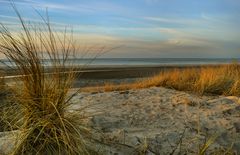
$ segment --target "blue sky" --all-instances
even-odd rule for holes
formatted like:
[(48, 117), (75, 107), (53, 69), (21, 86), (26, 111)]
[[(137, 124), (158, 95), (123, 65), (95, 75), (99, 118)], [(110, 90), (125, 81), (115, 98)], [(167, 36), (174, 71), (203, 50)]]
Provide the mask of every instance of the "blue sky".
[[(101, 57), (169, 57), (181, 57), (222, 58), (233, 58), (240, 57), (240, 0), (70, 0), (15, 0), (14, 2), (20, 12), (26, 20), (38, 22), (40, 19), (38, 15), (33, 9), (37, 9), (43, 16), (47, 7), (49, 14), (52, 23), (57, 30), (63, 30), (65, 26), (73, 28), (76, 38), (81, 46), (104, 46), (109, 48), (114, 47), (119, 47), (109, 52)], [(13, 28), (18, 28), (17, 20), (8, 0), (0, 0), (0, 21)]]

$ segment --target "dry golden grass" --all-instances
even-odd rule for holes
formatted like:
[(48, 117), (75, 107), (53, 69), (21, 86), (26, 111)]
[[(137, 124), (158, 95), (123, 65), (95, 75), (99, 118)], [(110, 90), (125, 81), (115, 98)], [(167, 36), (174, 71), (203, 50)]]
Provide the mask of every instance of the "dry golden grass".
[[(18, 120), (16, 119), (17, 117), (19, 118), (20, 111), (19, 110), (17, 114), (15, 110), (17, 108), (15, 103), (11, 101), (11, 97), (9, 96), (12, 96), (10, 88), (6, 85), (4, 78), (4, 72), (0, 72), (0, 115), (0, 132), (3, 131), (8, 131), (16, 128), (16, 127)], [(15, 124), (16, 125), (11, 125), (11, 124)]]
[(2, 71), (0, 71), (0, 115), (1, 113), (0, 118), (0, 132), (3, 131), (4, 131), (6, 124), (4, 121), (4, 117), (3, 115), (5, 104), (6, 93), (5, 86), (4, 78), (2, 77), (4, 77)]
[(3, 94), (4, 96), (5, 90), (5, 86), (4, 75), (2, 71), (0, 69), (0, 100)]
[[(50, 25), (48, 15), (46, 19), (41, 16), (44, 24), (37, 25), (33, 25), (25, 22), (13, 4), (13, 7), (19, 18), (22, 28), (17, 34), (13, 35), (8, 28), (1, 24), (0, 35), (0, 52), (6, 56), (23, 76), (20, 79), (21, 82), (16, 81), (16, 85), (13, 89), (12, 101), (19, 107), (11, 106), (12, 111), (6, 111), (10, 113), (15, 112), (15, 114), (21, 113), (21, 117), (17, 115), (18, 122), (22, 122), (17, 126), (20, 133), (12, 153), (13, 155), (26, 154), (45, 154), (52, 155), (58, 154), (71, 155), (88, 154), (88, 149), (86, 146), (86, 141), (91, 139), (90, 135), (91, 131), (86, 124), (88, 117), (81, 109), (76, 112), (69, 112), (70, 100), (76, 94), (70, 95), (68, 93), (76, 76), (76, 72), (73, 72), (74, 68), (73, 66), (69, 68), (68, 58), (74, 54), (76, 50), (72, 36), (69, 36), (66, 31), (60, 36), (54, 32)], [(49, 62), (53, 70), (53, 74), (44, 74), (47, 68), (44, 64), (44, 59), (49, 59)], [(15, 125), (10, 122), (11, 125)]]
[(122, 84), (118, 85), (110, 84), (109, 83), (103, 86), (93, 87), (84, 88), (83, 91), (120, 91), (132, 89), (138, 89), (151, 87), (156, 86), (160, 86), (174, 89), (178, 90), (189, 91), (195, 92), (201, 94), (208, 94), (229, 95), (233, 95), (240, 96), (240, 68), (238, 64), (233, 63), (233, 64), (224, 65), (211, 67), (212, 66), (198, 68), (194, 68), (176, 69), (162, 72), (152, 77), (129, 84)]

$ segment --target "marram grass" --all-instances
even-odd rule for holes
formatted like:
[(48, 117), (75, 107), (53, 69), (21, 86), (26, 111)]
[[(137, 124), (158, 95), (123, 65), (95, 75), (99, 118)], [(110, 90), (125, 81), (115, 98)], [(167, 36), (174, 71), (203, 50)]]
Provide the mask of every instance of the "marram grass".
[[(70, 100), (73, 97), (69, 93), (75, 77), (74, 67), (69, 67), (67, 60), (75, 53), (76, 49), (72, 36), (67, 33), (66, 31), (61, 34), (54, 32), (50, 24), (48, 17), (46, 19), (41, 16), (44, 24), (34, 24), (26, 23), (19, 13), (13, 4), (13, 7), (18, 16), (22, 29), (13, 34), (9, 29), (2, 24), (0, 30), (0, 52), (4, 54), (12, 63), (17, 69), (22, 76), (15, 87), (14, 85), (12, 99), (18, 107), (15, 111), (17, 113), (21, 112), (21, 117), (17, 117), (21, 123), (18, 127), (20, 134), (18, 135), (16, 144), (11, 154), (16, 155), (36, 154), (43, 155), (41, 154), (53, 155), (57, 154), (64, 155), (71, 155), (88, 154), (88, 149), (86, 146), (86, 141), (92, 138), (90, 136), (91, 131), (86, 124), (87, 116), (83, 115), (84, 112), (80, 110), (77, 112), (69, 112)], [(44, 66), (44, 59), (49, 59), (50, 66), (52, 67), (52, 74), (44, 74), (46, 70), (46, 66)]]
[(198, 68), (191, 68), (175, 69), (167, 71), (164, 71), (154, 76), (128, 84), (126, 83), (119, 84), (119, 85), (108, 83), (103, 86), (93, 87), (89, 87), (83, 88), (83, 91), (122, 91), (132, 89), (137, 89), (153, 87), (160, 87), (160, 86), (178, 90), (194, 92), (200, 94), (230, 95), (240, 96), (240, 66), (236, 62), (231, 64), (222, 65), (216, 66), (206, 66)]

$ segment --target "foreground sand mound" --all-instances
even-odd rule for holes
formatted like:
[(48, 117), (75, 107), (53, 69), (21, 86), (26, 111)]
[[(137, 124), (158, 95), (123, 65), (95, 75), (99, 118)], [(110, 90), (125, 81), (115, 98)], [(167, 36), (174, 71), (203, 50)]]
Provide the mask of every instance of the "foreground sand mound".
[(98, 93), (87, 93), (77, 96), (74, 100), (77, 106), (86, 103), (96, 104), (95, 110), (103, 111), (103, 113), (92, 118), (92, 126), (99, 129), (104, 132), (104, 137), (103, 141), (107, 143), (115, 143), (115, 149), (111, 148), (110, 152), (113, 154), (116, 152), (120, 154), (134, 154), (142, 150), (150, 154), (175, 154), (179, 153), (196, 154), (199, 147), (203, 146), (208, 139), (213, 139), (214, 143), (209, 148), (208, 153), (221, 149), (231, 149), (239, 153), (240, 153), (240, 99), (237, 97), (211, 96), (199, 96), (183, 92), (162, 88), (153, 88), (120, 92)]
[(146, 89), (125, 91), (121, 92), (81, 93), (73, 98), (73, 108), (77, 109), (83, 105), (91, 104), (87, 111), (91, 113), (98, 113), (98, 115), (94, 116), (90, 122), (92, 127), (103, 132), (103, 136), (99, 140), (105, 145), (99, 145), (97, 149), (104, 154), (120, 154), (124, 155), (129, 154), (197, 154), (200, 148), (207, 142), (213, 142), (207, 151), (207, 154), (218, 151), (219, 153), (223, 150), (228, 150), (235, 151), (236, 154), (240, 154), (240, 98), (231, 96), (227, 97), (221, 96), (198, 96), (193, 94), (162, 88), (153, 87)]

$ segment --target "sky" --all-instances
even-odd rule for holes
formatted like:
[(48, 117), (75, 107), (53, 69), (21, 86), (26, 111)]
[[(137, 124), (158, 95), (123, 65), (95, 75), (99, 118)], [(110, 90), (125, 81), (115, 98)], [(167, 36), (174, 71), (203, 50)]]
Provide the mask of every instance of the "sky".
[[(56, 31), (63, 31), (66, 26), (74, 30), (74, 35), (78, 43), (81, 47), (92, 46), (102, 46), (110, 49), (114, 48), (100, 57), (131, 58), (240, 58), (240, 0), (70, 0), (13, 0), (19, 11), (26, 21), (39, 22), (40, 18), (36, 10), (44, 16), (47, 8), (50, 20)], [(19, 22), (8, 0), (0, 0), (0, 22), (11, 28), (19, 29)]]

